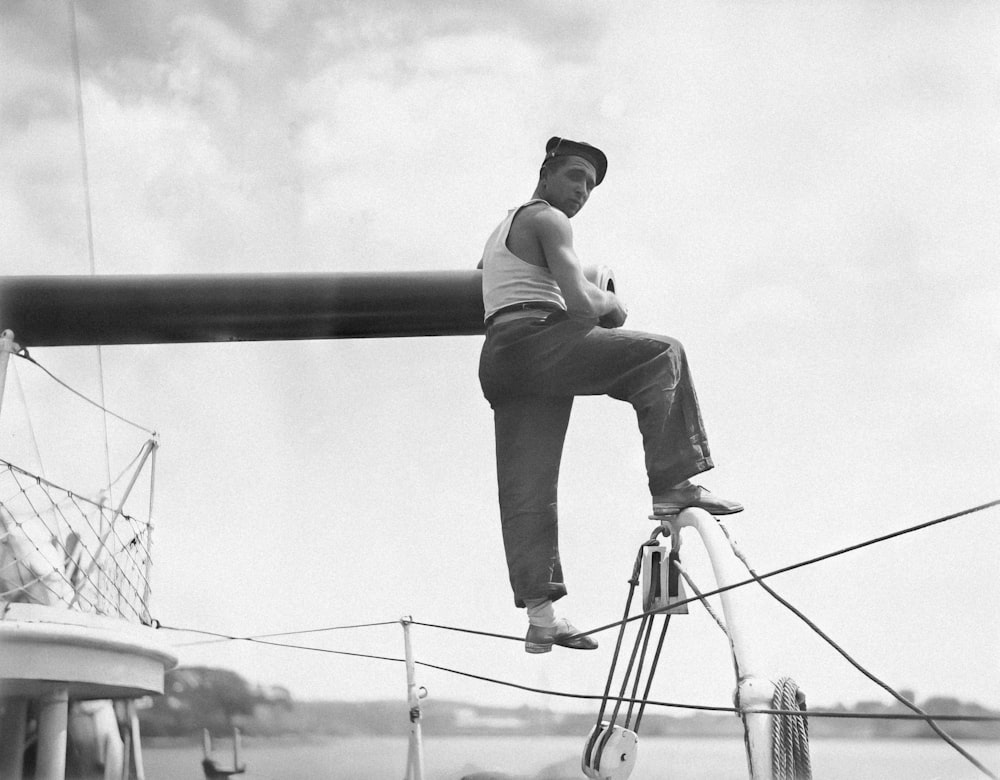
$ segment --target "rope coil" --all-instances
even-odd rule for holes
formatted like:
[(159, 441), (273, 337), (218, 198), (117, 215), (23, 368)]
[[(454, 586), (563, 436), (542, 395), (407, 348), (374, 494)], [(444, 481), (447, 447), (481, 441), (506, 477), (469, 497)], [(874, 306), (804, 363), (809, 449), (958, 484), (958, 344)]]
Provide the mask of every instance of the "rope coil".
[[(808, 723), (805, 715), (772, 715), (772, 769), (774, 780), (811, 780), (812, 776), (809, 751)], [(783, 677), (777, 682), (772, 700), (772, 708), (778, 710), (797, 710), (806, 713), (805, 695), (791, 678)]]

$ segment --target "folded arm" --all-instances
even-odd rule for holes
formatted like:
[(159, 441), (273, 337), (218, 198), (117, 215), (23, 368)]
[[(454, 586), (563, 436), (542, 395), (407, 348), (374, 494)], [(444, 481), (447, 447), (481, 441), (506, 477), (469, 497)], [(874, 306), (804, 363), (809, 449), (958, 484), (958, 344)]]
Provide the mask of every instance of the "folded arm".
[(620, 327), (624, 322), (628, 313), (619, 298), (613, 293), (603, 290), (585, 277), (582, 265), (573, 248), (572, 231), (568, 216), (555, 209), (543, 209), (533, 215), (532, 226), (540, 244), (548, 267), (559, 285), (570, 315), (583, 318), (597, 318), (605, 327)]

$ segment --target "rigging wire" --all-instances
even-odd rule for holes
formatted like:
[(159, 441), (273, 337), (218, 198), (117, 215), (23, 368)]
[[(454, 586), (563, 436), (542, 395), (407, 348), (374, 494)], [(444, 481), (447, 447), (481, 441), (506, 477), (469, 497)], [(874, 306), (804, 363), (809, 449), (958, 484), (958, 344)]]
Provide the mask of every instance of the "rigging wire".
[[(750, 569), (753, 575), (750, 579), (705, 593), (696, 592), (696, 596), (672, 603), (668, 609), (674, 609), (693, 600), (707, 605), (706, 597), (753, 583), (764, 585), (763, 579), (816, 563), (923, 529), (1000, 505), (999, 499), (928, 521), (843, 548), (760, 575)], [(353, 628), (362, 628), (394, 624), (398, 621), (374, 622), (240, 637), (202, 630), (158, 625), (165, 630), (196, 633), (216, 637), (210, 642), (229, 641), (246, 641), (284, 648), (403, 663), (403, 659), (278, 642), (268, 641), (264, 639)], [(933, 728), (931, 720), (948, 721), (1000, 722), (1000, 716), (965, 716), (929, 715), (911, 705), (921, 714), (889, 713), (879, 714), (810, 710), (810, 717), (924, 721)], [(623, 702), (643, 703), (639, 700), (586, 694), (575, 694), (536, 688), (424, 662), (416, 661), (417, 665), (469, 678), (526, 691), (559, 697), (606, 701), (610, 698)], [(504, 634), (418, 621), (410, 619), (411, 624), (433, 628), (509, 640), (521, 641), (521, 637)], [(645, 700), (647, 705), (732, 713), (741, 712), (734, 707), (717, 707)], [(994, 776), (941, 731), (940, 736), (990, 777)], [(780, 715), (801, 715), (800, 711), (754, 708), (754, 713)], [(651, 611), (593, 630), (588, 633), (615, 627), (655, 612)], [(174, 646), (188, 646), (206, 642), (194, 642)], [(865, 674), (877, 682), (877, 678), (862, 669)], [(794, 611), (794, 607), (773, 595)]]
[(931, 527), (935, 525), (988, 509), (1000, 506), (1000, 498), (989, 502), (880, 536), (821, 555), (776, 569), (738, 582), (709, 591), (701, 595), (674, 602), (667, 608), (639, 613), (629, 618), (577, 633), (575, 637), (582, 637), (618, 627), (624, 623), (640, 620), (647, 615), (681, 606), (705, 597), (717, 595), (738, 588), (781, 574), (811, 565), (908, 534)]
[[(705, 602), (708, 597), (756, 583), (768, 578), (814, 564), (946, 522), (999, 506), (1000, 498), (986, 503), (927, 521), (801, 561), (778, 568), (762, 574), (756, 574), (748, 579), (673, 602), (668, 607), (643, 613), (577, 634), (583, 636), (618, 627), (624, 623), (631, 622), (661, 611), (668, 611), (695, 601)], [(521, 642), (523, 638), (518, 636), (424, 622), (413, 620), (411, 624)], [(176, 627), (168, 627), (176, 631), (188, 631), (212, 635), (224, 640), (247, 639), (214, 632)], [(341, 627), (334, 627), (288, 632), (296, 634), (332, 630)], [(384, 625), (385, 623), (361, 624), (357, 628), (369, 625)]]
[[(159, 629), (177, 632), (206, 634), (218, 638), (214, 641), (243, 641), (281, 648), (402, 663), (406, 659), (281, 642), (266, 641), (254, 636), (232, 636), (212, 631), (164, 625), (158, 625)], [(529, 692), (560, 697), (593, 701), (601, 701), (602, 695), (564, 692), (534, 687), (421, 661), (414, 661), (417, 665), (443, 672)], [(809, 716), (848, 719), (924, 720), (922, 716), (903, 713), (858, 713), (836, 710), (809, 710)], [(740, 714), (740, 710), (732, 706), (703, 705), (653, 700), (647, 700), (648, 705), (699, 711)], [(980, 722), (1000, 722), (1000, 716), (950, 715), (934, 715), (937, 720)], [(397, 625), (399, 621), (384, 621), (373, 623), (331, 627), (307, 630), (311, 633), (351, 628), (362, 628), (374, 626)], [(770, 708), (754, 708), (753, 713), (801, 716), (801, 711)], [(410, 620), (411, 625), (421, 625), (479, 635), (486, 633), (455, 627), (422, 623)], [(612, 696), (608, 699), (627, 703), (642, 703), (640, 699)], [(274, 636), (307, 633), (306, 630), (258, 636)], [(189, 646), (186, 644), (174, 644), (173, 647)]]
[(735, 556), (740, 560), (757, 583), (771, 596), (795, 615), (855, 668), (871, 681), (887, 692), (900, 703), (920, 716), (939, 737), (984, 773), (996, 780), (996, 775), (992, 774), (984, 765), (962, 747), (935, 723), (934, 718), (919, 707), (898, 693), (890, 686), (865, 668), (816, 624), (759, 578), (759, 577), (742, 552), (738, 549), (724, 524), (720, 524)]
[[(81, 501), (88, 504), (93, 508), (102, 509), (104, 505), (99, 501), (83, 496), (32, 473), (0, 457), (0, 467), (14, 474), (19, 474), (33, 481), (39, 486), (64, 493), (67, 498), (59, 502), (53, 502), (53, 506), (57, 508), (67, 500), (76, 501)], [(122, 516), (134, 521), (129, 515), (122, 512)], [(137, 456), (127, 468), (131, 467), (139, 457)], [(116, 478), (116, 482), (120, 480), (122, 475)]]
[[(674, 602), (667, 606), (627, 618), (607, 626), (579, 634), (593, 633), (612, 627), (624, 628), (626, 623), (663, 612), (668, 612), (692, 601), (699, 601), (708, 607), (706, 597), (752, 583), (758, 583), (773, 597), (799, 617), (856, 668), (916, 714), (898, 713), (861, 713), (810, 709), (808, 717), (923, 721), (944, 741), (989, 778), (999, 780), (994, 774), (939, 727), (935, 721), (1000, 722), (999, 716), (957, 716), (929, 714), (904, 698), (858, 663), (803, 614), (761, 580), (765, 578), (796, 569), (999, 505), (1000, 499), (978, 506), (906, 528), (760, 575), (752, 567), (736, 546), (723, 524), (723, 530), (730, 542), (733, 552), (751, 574), (751, 578), (707, 593), (699, 593), (684, 571), (684, 578), (696, 593), (695, 597)], [(626, 698), (624, 688), (618, 697), (609, 696), (607, 689), (603, 695), (572, 693), (543, 689), (415, 660), (418, 666), (502, 686), (544, 695), (601, 702), (602, 710), (609, 700), (616, 702), (616, 711), (624, 703), (628, 703), (630, 716), (634, 704), (640, 705), (640, 715), (646, 706), (670, 707), (701, 711), (734, 713), (742, 715), (749, 713), (802, 718), (804, 709), (781, 708), (787, 702), (775, 700), (770, 708), (741, 709), (736, 707), (719, 707), (648, 700), (649, 686), (641, 699), (635, 698), (636, 689)], [(262, 637), (274, 637), (389, 624), (384, 622), (276, 633), (245, 637), (237, 637), (205, 631), (192, 631), (217, 637), (217, 641), (242, 640), (275, 647), (404, 663), (404, 659), (279, 642), (268, 641)], [(475, 635), (520, 641), (520, 637), (438, 624), (424, 623), (408, 618), (408, 623)], [(160, 626), (169, 630), (186, 631), (181, 628)], [(728, 633), (724, 625), (712, 614), (717, 623)]]
[(103, 404), (91, 399), (56, 376), (48, 369), (31, 356), (27, 349), (22, 347), (20, 351), (16, 353), (16, 356), (26, 360), (35, 365), (61, 386), (73, 393), (86, 402), (101, 410), (105, 415), (109, 415), (127, 424), (152, 436), (157, 436), (156, 432), (130, 420), (106, 408)]
[(71, 39), (71, 51), (73, 64), (77, 119), (77, 128), (80, 151), (80, 157), (84, 195), (87, 236), (88, 254), (90, 269), (92, 275), (96, 273), (96, 265), (93, 236), (93, 226), (85, 125), (83, 107), (81, 70), (76, 17), (74, 0), (67, 0)]
[[(96, 258), (95, 253), (92, 209), (82, 88), (82, 81), (78, 35), (75, 7), (75, 0), (67, 0), (69, 18), (76, 104), (77, 122), (85, 211), (88, 258), (91, 277), (96, 275)], [(98, 375), (98, 389), (101, 402), (104, 449), (108, 496), (112, 497), (112, 489), (109, 436), (106, 406), (102, 347), (98, 344), (96, 348)]]
[(42, 457), (38, 443), (29, 406), (22, 382), (18, 371), (16, 362), (12, 362), (11, 364), (15, 385), (16, 385), (21, 405), (24, 410), (24, 415), (30, 439), (38, 464), (41, 475), (45, 477), (45, 469)]
[(254, 641), (267, 638), (275, 638), (287, 636), (328, 632), (340, 630), (374, 627), (392, 625), (398, 625), (398, 621), (394, 620), (359, 624), (343, 625), (329, 627), (251, 635), (253, 636), (235, 636), (204, 630), (158, 625), (162, 629), (188, 633), (196, 633), (214, 637), (213, 639), (173, 644), (172, 647), (186, 647), (232, 641)]

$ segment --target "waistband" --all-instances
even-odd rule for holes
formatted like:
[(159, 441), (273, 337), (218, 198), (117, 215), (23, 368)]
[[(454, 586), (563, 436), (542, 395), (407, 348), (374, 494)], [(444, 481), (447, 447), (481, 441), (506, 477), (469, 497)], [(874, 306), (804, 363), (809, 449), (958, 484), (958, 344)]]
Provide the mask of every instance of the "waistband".
[(563, 311), (563, 308), (554, 303), (538, 301), (536, 302), (526, 302), (509, 305), (499, 309), (490, 316), (484, 323), (487, 328), (496, 323), (499, 318), (505, 318), (504, 315), (516, 313), (539, 311), (546, 312), (552, 312)]

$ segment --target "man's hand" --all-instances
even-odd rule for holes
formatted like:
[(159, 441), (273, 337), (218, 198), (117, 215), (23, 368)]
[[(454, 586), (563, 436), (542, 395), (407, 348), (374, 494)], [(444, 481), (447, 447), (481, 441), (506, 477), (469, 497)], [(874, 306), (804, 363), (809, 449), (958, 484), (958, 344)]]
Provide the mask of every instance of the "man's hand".
[(598, 323), (601, 327), (608, 328), (617, 328), (622, 326), (626, 321), (628, 314), (627, 308), (616, 296), (614, 299), (614, 308), (604, 315), (599, 318)]

